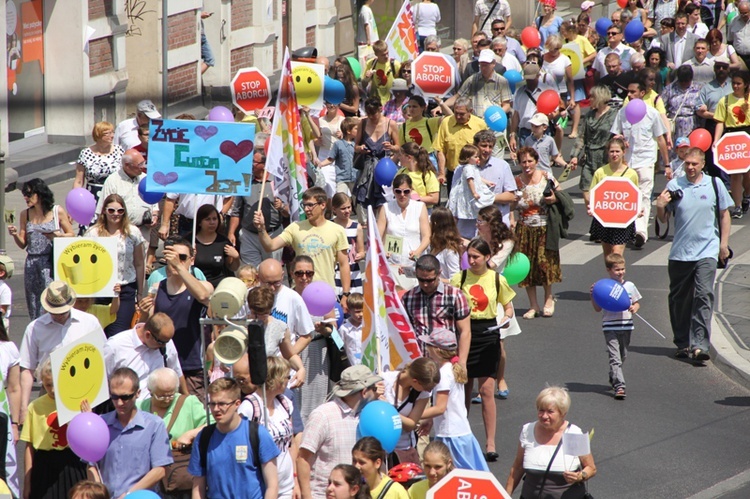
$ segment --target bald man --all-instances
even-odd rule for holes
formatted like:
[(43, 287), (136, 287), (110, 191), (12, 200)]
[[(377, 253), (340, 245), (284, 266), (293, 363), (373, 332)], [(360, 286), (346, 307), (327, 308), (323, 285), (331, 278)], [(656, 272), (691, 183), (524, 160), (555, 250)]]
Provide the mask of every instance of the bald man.
[[(121, 168), (107, 178), (103, 186), (96, 209), (97, 214), (101, 213), (104, 201), (110, 194), (118, 194), (123, 198), (130, 222), (139, 228), (145, 241), (148, 242), (151, 225), (155, 224), (158, 216), (158, 204), (147, 204), (140, 196), (138, 192), (138, 185), (141, 179), (145, 178), (146, 162), (142, 154), (134, 149), (128, 149), (123, 155)], [(145, 295), (144, 287), (139, 285), (139, 298)]]

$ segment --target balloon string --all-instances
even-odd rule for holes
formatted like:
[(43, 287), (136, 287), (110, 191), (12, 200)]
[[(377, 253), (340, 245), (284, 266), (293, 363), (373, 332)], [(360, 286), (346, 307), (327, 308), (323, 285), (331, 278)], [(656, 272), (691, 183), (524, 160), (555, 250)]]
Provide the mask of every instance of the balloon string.
[(664, 339), (666, 339), (666, 337), (661, 333), (652, 325), (647, 321), (640, 315), (637, 313), (634, 314), (639, 318), (647, 325), (652, 329), (660, 336)]

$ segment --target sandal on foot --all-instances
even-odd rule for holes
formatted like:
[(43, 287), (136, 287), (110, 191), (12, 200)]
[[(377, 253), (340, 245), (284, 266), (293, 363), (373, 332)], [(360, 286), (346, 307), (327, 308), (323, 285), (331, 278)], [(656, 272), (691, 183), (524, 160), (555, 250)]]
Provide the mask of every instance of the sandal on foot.
[(697, 348), (693, 350), (692, 354), (692, 358), (697, 361), (705, 361), (710, 360), (710, 355), (706, 352), (699, 348)]
[(533, 309), (529, 309), (525, 314), (522, 315), (523, 319), (530, 320), (535, 318), (539, 316), (540, 315), (539, 311)]
[(542, 316), (548, 318), (553, 316), (555, 311), (555, 304), (554, 301), (551, 307), (544, 307), (543, 310)]

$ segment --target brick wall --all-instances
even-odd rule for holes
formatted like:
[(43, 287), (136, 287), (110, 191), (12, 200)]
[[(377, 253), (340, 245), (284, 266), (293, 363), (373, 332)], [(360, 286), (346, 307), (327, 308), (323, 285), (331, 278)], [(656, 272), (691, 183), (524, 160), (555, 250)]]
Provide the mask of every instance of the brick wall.
[(88, 0), (88, 18), (91, 20), (113, 15), (113, 7), (112, 2), (115, 0)]
[(197, 80), (197, 76), (198, 66), (197, 62), (192, 62), (185, 65), (169, 69), (168, 76), (168, 99), (169, 103), (179, 102), (188, 98), (198, 95)]
[(89, 41), (89, 73), (91, 77), (98, 75), (114, 70), (113, 61), (113, 41), (111, 36)]
[(306, 42), (306, 46), (312, 47), (316, 46), (316, 36), (315, 27), (313, 26), (311, 27), (307, 27), (305, 33)]
[(231, 50), (230, 61), (231, 62), (230, 73), (232, 77), (236, 74), (239, 69), (251, 67), (253, 66), (253, 45), (246, 45), (248, 46), (241, 47)]
[(231, 30), (238, 30), (244, 28), (251, 27), (253, 23), (252, 0), (233, 0), (231, 4)]
[(168, 17), (168, 48), (170, 50), (196, 43), (198, 31), (196, 11), (190, 10)]

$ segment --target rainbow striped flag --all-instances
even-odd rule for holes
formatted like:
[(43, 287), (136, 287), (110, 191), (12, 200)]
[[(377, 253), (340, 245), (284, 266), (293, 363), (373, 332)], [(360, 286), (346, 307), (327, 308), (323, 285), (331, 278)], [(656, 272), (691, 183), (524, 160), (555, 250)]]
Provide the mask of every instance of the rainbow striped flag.
[(395, 279), (387, 262), (385, 249), (377, 227), (377, 223), (372, 207), (368, 207), (368, 233), (369, 247), (367, 251), (364, 290), (364, 321), (362, 333), (362, 364), (377, 372), (400, 369), (410, 362), (422, 356), (421, 350), (405, 309), (397, 293)]
[(304, 151), (300, 117), (296, 95), (292, 77), (292, 73), (288, 49), (285, 48), (283, 63), (271, 132), (266, 161), (266, 169), (275, 179), (275, 195), (289, 206), (292, 220), (296, 221), (305, 218), (301, 205), (302, 194), (308, 189), (307, 178), (306, 157)]
[(399, 12), (396, 17), (392, 26), (385, 39), (389, 49), (389, 57), (402, 62), (410, 59), (413, 60), (419, 55), (416, 30), (411, 5), (409, 0), (405, 0)]

